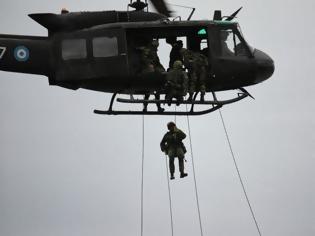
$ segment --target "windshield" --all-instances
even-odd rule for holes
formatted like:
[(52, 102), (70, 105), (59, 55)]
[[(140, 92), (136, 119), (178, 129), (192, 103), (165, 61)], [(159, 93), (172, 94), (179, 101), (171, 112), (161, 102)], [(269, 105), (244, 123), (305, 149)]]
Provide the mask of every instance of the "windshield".
[[(240, 25), (238, 23), (237, 28), (238, 30), (240, 35), (241, 35), (244, 40), (245, 40), (244, 36), (241, 29)], [(254, 53), (255, 48), (254, 48), (251, 46), (246, 42), (247, 45), (249, 49), (252, 54)]]
[(252, 52), (253, 52), (253, 48), (249, 47), (242, 36), (240, 38), (241, 32), (238, 26), (239, 31), (237, 32), (236, 30), (236, 32), (231, 29), (224, 29), (220, 30), (221, 50), (221, 55), (225, 57), (241, 57), (243, 56), (250, 57)]
[(228, 57), (237, 56), (249, 56), (246, 50), (246, 46), (240, 39), (237, 34), (234, 33), (233, 30), (228, 29), (226, 30), (221, 30), (220, 34), (221, 42), (221, 50), (222, 56), (230, 56)]

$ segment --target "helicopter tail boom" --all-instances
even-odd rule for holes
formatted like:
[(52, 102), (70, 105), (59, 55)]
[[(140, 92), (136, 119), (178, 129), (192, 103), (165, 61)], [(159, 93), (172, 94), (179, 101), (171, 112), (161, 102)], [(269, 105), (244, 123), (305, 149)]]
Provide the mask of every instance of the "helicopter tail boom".
[(23, 36), (15, 35), (0, 35), (0, 70), (15, 72), (35, 74), (46, 75), (48, 76), (50, 61), (50, 50), (49, 41), (44, 37)]

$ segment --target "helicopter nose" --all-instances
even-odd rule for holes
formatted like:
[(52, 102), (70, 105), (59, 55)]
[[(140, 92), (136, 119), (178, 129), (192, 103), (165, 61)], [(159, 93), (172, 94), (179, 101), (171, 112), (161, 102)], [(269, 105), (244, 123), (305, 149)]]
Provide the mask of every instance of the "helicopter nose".
[(271, 57), (262, 51), (256, 49), (254, 53), (254, 56), (256, 61), (257, 69), (256, 76), (257, 82), (260, 82), (265, 80), (269, 78), (273, 75), (275, 69), (274, 62)]

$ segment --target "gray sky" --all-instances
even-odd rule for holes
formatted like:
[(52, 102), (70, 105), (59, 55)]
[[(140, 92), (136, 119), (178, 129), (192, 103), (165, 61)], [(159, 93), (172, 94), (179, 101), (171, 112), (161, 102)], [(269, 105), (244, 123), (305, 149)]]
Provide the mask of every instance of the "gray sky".
[[(109, 101), (109, 96), (101, 93), (83, 90), (74, 91), (49, 86), (46, 77), (0, 72), (0, 235), (11, 236), (68, 236), (107, 235), (116, 236), (140, 234), (141, 138), (142, 117), (99, 116), (92, 113), (94, 108), (103, 108)], [(315, 81), (313, 77), (315, 48), (314, 44), (315, 30), (313, 24), (315, 1), (269, 0), (261, 1), (195, 0), (194, 5), (197, 9), (194, 19), (212, 18), (213, 10), (222, 9), (225, 14), (230, 14), (240, 7), (244, 7), (238, 18), (246, 39), (251, 45), (268, 53), (275, 60), (276, 70), (271, 80), (247, 89), (255, 96), (256, 100), (247, 99), (222, 109), (233, 147), (248, 193), (263, 235), (274, 236), (315, 236), (315, 185), (314, 162), (315, 124), (314, 95)], [(192, 137), (204, 235), (226, 236), (231, 235), (253, 236), (257, 233), (238, 180), (218, 112), (204, 116), (191, 118)], [(171, 235), (168, 204), (165, 159), (159, 149), (159, 142), (166, 129), (166, 123), (174, 117), (145, 117), (144, 217), (144, 235)], [(64, 6), (73, 11), (81, 10), (126, 9), (127, 1), (72, 1), (68, 0), (42, 1), (3, 0), (0, 9), (0, 32), (10, 34), (48, 35), (46, 30), (28, 17), (28, 13), (57, 12)], [(173, 204), (175, 235), (190, 236), (199, 234), (199, 229), (193, 181), (191, 156), (189, 151), (187, 167), (188, 179), (171, 181)], [(177, 118), (178, 126), (188, 133), (186, 118)], [(173, 0), (174, 4), (192, 5), (191, 1)], [(175, 8), (181, 14), (187, 16), (189, 11)], [(167, 51), (161, 53), (163, 61), (167, 60)]]

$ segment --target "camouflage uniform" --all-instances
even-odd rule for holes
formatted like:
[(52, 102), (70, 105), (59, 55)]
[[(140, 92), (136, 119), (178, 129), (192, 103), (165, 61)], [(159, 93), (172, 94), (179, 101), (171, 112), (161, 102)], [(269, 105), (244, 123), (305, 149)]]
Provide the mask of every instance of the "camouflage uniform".
[[(160, 73), (165, 72), (165, 70), (163, 66), (160, 62), (160, 60), (157, 53), (159, 44), (157, 40), (153, 40), (147, 47), (141, 47), (140, 50), (142, 50), (142, 55), (141, 60), (143, 67), (142, 73), (158, 72)], [(157, 103), (157, 107), (159, 112), (163, 112), (165, 110), (161, 107), (160, 103)], [(147, 111), (147, 107), (148, 103), (144, 101), (143, 106), (144, 104), (143, 111)], [(160, 99), (160, 95), (159, 93), (155, 93), (155, 99), (158, 100)], [(150, 93), (146, 93), (144, 99), (148, 100), (150, 96)]]
[(188, 75), (189, 79), (188, 84), (188, 91), (190, 95), (189, 99), (191, 99), (193, 94), (196, 90), (197, 76), (196, 72), (197, 68), (195, 66), (194, 60), (194, 56), (193, 52), (187, 49), (183, 48), (181, 50), (182, 59), (185, 67), (188, 71)]
[(194, 70), (196, 73), (198, 90), (201, 92), (201, 100), (204, 100), (204, 96), (206, 91), (206, 85), (207, 73), (208, 61), (207, 57), (202, 54), (198, 52), (195, 52), (194, 55)]
[(154, 40), (147, 46), (137, 48), (141, 50), (141, 61), (143, 68), (142, 73), (147, 73), (156, 71), (161, 73), (166, 71), (165, 70), (163, 66), (160, 62), (160, 60), (157, 53), (159, 44), (157, 40)]
[(142, 69), (141, 72), (143, 73), (147, 73), (154, 72), (154, 66), (151, 57), (151, 51), (150, 47), (145, 46), (137, 48), (138, 49), (141, 51), (141, 65)]
[(199, 91), (201, 92), (201, 98), (203, 101), (206, 90), (205, 81), (206, 83), (207, 74), (207, 70), (208, 62), (207, 57), (202, 54), (198, 52), (194, 52), (187, 49), (182, 49), (181, 52), (183, 59), (184, 64), (187, 69), (188, 69), (189, 81), (189, 92), (190, 96), (189, 98), (191, 101), (194, 92)]
[[(186, 134), (182, 131), (176, 127), (176, 126), (173, 122), (169, 122), (168, 127), (169, 131), (165, 134), (160, 144), (161, 150), (163, 152), (169, 156), (169, 168), (172, 180), (174, 177), (175, 167), (174, 163), (175, 157), (178, 157), (179, 165), (179, 170), (181, 174), (181, 178), (187, 176), (184, 171), (184, 154), (186, 153), (186, 149), (182, 141), (182, 140), (186, 138)], [(169, 127), (173, 126), (173, 128)]]
[[(156, 104), (158, 111), (159, 112), (163, 112), (164, 110), (165, 109), (161, 107), (161, 103), (156, 103)], [(143, 102), (143, 112), (146, 112), (147, 110), (148, 102)], [(160, 94), (156, 92), (155, 94), (154, 92), (155, 100), (160, 100)], [(144, 97), (144, 100), (148, 100), (151, 94), (150, 93), (146, 93)]]
[(165, 68), (163, 66), (160, 62), (160, 60), (157, 53), (159, 44), (158, 40), (153, 40), (151, 44), (150, 53), (149, 57), (151, 60), (156, 72), (161, 72), (159, 73), (165, 72)]
[(166, 100), (169, 100), (169, 104), (170, 106), (170, 102), (174, 96), (177, 100), (179, 106), (179, 102), (183, 100), (183, 95), (184, 97), (187, 93), (187, 89), (188, 77), (186, 72), (182, 70), (182, 65), (181, 61), (175, 61), (172, 69), (167, 73), (166, 80), (166, 88), (167, 92), (166, 95)]

